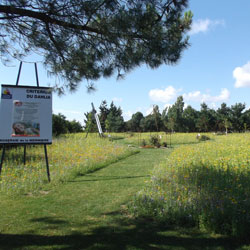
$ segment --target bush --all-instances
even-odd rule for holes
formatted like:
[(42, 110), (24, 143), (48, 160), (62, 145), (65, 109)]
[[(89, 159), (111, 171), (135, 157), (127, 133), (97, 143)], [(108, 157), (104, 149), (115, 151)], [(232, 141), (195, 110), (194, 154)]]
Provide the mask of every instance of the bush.
[(200, 141), (206, 141), (211, 139), (207, 136), (205, 135), (201, 135), (199, 134), (195, 137)]
[(160, 141), (160, 139), (158, 135), (154, 135), (150, 137), (150, 144), (154, 146), (159, 148), (161, 146)]

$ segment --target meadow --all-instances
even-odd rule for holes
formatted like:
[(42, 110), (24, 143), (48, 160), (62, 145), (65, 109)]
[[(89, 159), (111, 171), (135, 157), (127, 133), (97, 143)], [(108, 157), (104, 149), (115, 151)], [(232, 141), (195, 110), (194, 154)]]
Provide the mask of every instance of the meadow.
[[(105, 138), (99, 138), (97, 134), (89, 134), (87, 138), (85, 133), (64, 135), (53, 140), (53, 144), (47, 147), (51, 178), (51, 184), (47, 179), (43, 146), (27, 146), (26, 166), (23, 162), (23, 147), (15, 147), (7, 149), (0, 181), (0, 192), (1, 196), (0, 209), (2, 213), (0, 224), (0, 245), (10, 249), (83, 249), (221, 249), (249, 249), (248, 235), (250, 230), (250, 137), (249, 133), (223, 135), (203, 134), (211, 139), (204, 142), (196, 139), (197, 134), (176, 133), (171, 135), (162, 133), (113, 133)], [(161, 144), (167, 143), (167, 147), (141, 148), (143, 140), (149, 145), (152, 136), (157, 136)], [(159, 246), (158, 238), (162, 242)]]
[[(51, 181), (50, 185), (55, 185), (75, 178), (76, 176), (85, 174), (94, 171), (137, 152), (124, 146), (118, 145), (108, 140), (101, 139), (97, 134), (88, 135), (88, 137), (83, 133), (77, 134), (69, 134), (53, 140), (53, 144), (47, 146), (48, 157)], [(44, 151), (43, 146), (36, 145), (35, 146), (29, 145), (26, 150), (26, 165), (23, 164), (23, 160), (24, 150), (22, 146), (7, 148), (4, 160), (0, 180), (0, 192), (7, 194), (35, 192), (48, 184)]]
[(225, 136), (214, 136), (213, 140), (202, 142), (198, 144), (188, 145), (177, 147), (167, 159), (155, 167), (151, 179), (145, 188), (137, 196), (131, 208), (137, 216), (150, 217), (167, 224), (183, 226), (195, 226), (201, 229), (218, 233), (243, 237), (248, 237), (250, 229), (250, 187), (249, 183), (250, 179), (250, 134), (232, 134)]

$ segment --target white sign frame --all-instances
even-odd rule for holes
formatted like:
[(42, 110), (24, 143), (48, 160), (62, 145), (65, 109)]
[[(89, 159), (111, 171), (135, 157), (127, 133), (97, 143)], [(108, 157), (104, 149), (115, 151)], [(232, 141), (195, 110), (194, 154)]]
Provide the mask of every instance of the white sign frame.
[(52, 88), (44, 87), (27, 86), (9, 85), (2, 84), (1, 93), (0, 116), (0, 144), (52, 144)]

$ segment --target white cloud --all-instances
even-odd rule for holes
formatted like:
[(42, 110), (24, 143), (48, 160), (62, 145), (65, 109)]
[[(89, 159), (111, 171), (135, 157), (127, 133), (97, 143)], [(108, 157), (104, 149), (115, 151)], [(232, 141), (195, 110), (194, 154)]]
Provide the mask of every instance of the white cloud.
[(138, 112), (142, 112), (142, 108), (141, 107), (137, 107), (135, 110), (135, 111), (128, 110), (128, 111), (123, 112), (123, 117), (125, 121), (127, 121), (131, 119), (133, 114), (137, 113)]
[(217, 109), (217, 107), (216, 103), (212, 102), (210, 105), (211, 108), (213, 109)]
[(236, 80), (235, 84), (233, 85), (237, 88), (246, 87), (250, 87), (250, 60), (249, 62), (241, 67), (236, 67), (233, 72), (233, 76)]
[(125, 121), (127, 121), (131, 119), (133, 114), (135, 114), (133, 112), (129, 110), (130, 111), (123, 112), (123, 117)]
[(221, 90), (221, 94), (215, 98), (215, 102), (218, 101), (216, 102), (224, 101), (228, 100), (230, 98), (230, 94), (229, 90), (228, 90), (225, 88)]
[(82, 113), (82, 112), (74, 110), (59, 109), (55, 109), (54, 108), (53, 113), (57, 113), (56, 114), (60, 113), (64, 115), (81, 115)]
[(114, 97), (112, 100), (112, 101), (117, 102), (122, 102), (124, 100), (122, 98)]
[(159, 89), (154, 89), (150, 90), (149, 95), (150, 99), (154, 101), (164, 102), (168, 102), (174, 99), (176, 99), (178, 91), (173, 87), (172, 86), (168, 86), (165, 90)]
[(223, 90), (222, 88), (220, 95), (216, 96), (212, 96), (209, 94), (203, 94), (199, 91), (197, 91), (191, 92), (186, 94), (185, 92), (183, 95), (183, 99), (184, 97), (185, 101), (193, 101), (202, 103), (203, 102), (213, 103), (214, 106), (216, 102), (222, 102), (228, 100), (230, 96), (230, 92), (225, 88)]
[(199, 19), (193, 22), (192, 25), (191, 30), (189, 32), (190, 35), (193, 35), (199, 33), (205, 33), (209, 30), (215, 27), (221, 25), (219, 26), (223, 26), (225, 25), (225, 21), (223, 20), (211, 20), (207, 18), (205, 19)]
[[(200, 103), (204, 102), (208, 104), (213, 107), (215, 107), (217, 102), (218, 103), (224, 102), (228, 100), (230, 96), (230, 93), (228, 89), (224, 88), (222, 88), (220, 94), (214, 96), (208, 93), (203, 93), (200, 91), (195, 91), (187, 93), (183, 93), (182, 95), (184, 99), (185, 104), (184, 108), (188, 106), (187, 102), (196, 102)], [(151, 100), (165, 103), (164, 105), (164, 109), (167, 107), (172, 107), (170, 103), (174, 103), (177, 99), (178, 96), (181, 95), (181, 89), (176, 89), (172, 86), (168, 86), (167, 88), (163, 89), (154, 89), (150, 90), (149, 95), (151, 99)], [(150, 114), (152, 111), (152, 107), (151, 107), (146, 111), (146, 115)]]
[(152, 113), (153, 111), (153, 106), (152, 106), (146, 110), (146, 115), (148, 115)]
[(174, 104), (165, 104), (164, 107), (164, 109), (169, 108)]
[(200, 91), (193, 91), (195, 92), (191, 92), (187, 94), (184, 93), (183, 95), (184, 99), (186, 99), (188, 101), (195, 101), (200, 102), (202, 98), (202, 95)]

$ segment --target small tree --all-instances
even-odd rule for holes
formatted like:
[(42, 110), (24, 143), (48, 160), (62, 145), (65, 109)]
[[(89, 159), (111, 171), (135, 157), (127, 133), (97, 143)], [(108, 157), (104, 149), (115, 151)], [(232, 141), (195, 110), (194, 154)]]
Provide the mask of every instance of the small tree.
[(69, 134), (70, 133), (76, 133), (83, 132), (83, 129), (81, 124), (79, 123), (81, 122), (79, 122), (74, 119), (73, 121), (67, 121), (67, 126)]
[(124, 121), (122, 116), (116, 116), (111, 112), (110, 112), (105, 122), (105, 126), (107, 130), (107, 131), (112, 132), (121, 132), (123, 130), (124, 126)]
[(102, 102), (99, 108), (100, 112), (99, 118), (102, 129), (104, 131), (106, 130), (105, 126), (105, 122), (109, 113), (109, 108), (107, 106), (107, 101), (106, 100), (102, 101)]
[(94, 117), (92, 112), (88, 113), (90, 112), (86, 113), (85, 114), (85, 118), (86, 116), (87, 120), (85, 120), (85, 127), (84, 127), (86, 132), (88, 133), (91, 132), (89, 133), (93, 132), (97, 132), (97, 126), (94, 120)]
[(228, 130), (232, 125), (232, 124), (226, 117), (224, 120), (224, 125), (226, 132), (225, 130), (226, 136), (228, 134)]
[(141, 130), (140, 123), (143, 118), (143, 114), (140, 112), (136, 112), (138, 113), (133, 114), (131, 120), (128, 121), (129, 127), (131, 131), (136, 132), (140, 132)]
[(53, 114), (52, 117), (52, 132), (54, 136), (59, 136), (60, 134), (64, 134), (68, 132), (67, 123), (66, 117), (60, 113), (58, 114)]

